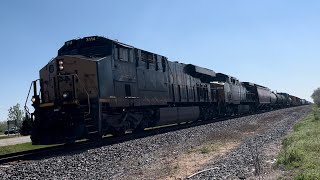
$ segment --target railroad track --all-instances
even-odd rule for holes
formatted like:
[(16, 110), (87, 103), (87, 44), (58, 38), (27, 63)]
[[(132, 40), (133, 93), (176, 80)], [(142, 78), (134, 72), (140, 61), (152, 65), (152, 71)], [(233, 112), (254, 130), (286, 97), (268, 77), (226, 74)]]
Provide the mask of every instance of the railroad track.
[[(237, 115), (229, 117), (223, 117), (215, 119), (204, 121), (197, 121), (187, 122), (179, 124), (173, 124), (169, 126), (161, 127), (147, 128), (145, 131), (137, 133), (127, 133), (123, 136), (117, 137), (111, 136), (103, 138), (99, 141), (94, 142), (86, 140), (80, 141), (73, 144), (64, 144), (40, 149), (32, 150), (25, 151), (2, 155), (0, 155), (0, 164), (10, 163), (22, 161), (35, 160), (43, 159), (44, 158), (58, 156), (63, 154), (74, 153), (100, 147), (103, 146), (109, 145), (146, 137), (168, 132), (174, 131), (182, 129), (204, 125), (216, 122), (221, 121), (237, 118), (248, 116), (253, 114), (244, 114), (242, 115)], [(254, 114), (259, 114), (264, 113), (270, 111), (265, 111), (256, 113)]]

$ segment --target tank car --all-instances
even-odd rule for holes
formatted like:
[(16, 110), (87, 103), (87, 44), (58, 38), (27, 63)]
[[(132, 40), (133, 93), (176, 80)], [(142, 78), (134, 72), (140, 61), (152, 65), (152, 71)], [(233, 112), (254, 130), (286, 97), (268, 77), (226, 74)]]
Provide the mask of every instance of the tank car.
[(248, 82), (242, 82), (243, 86), (247, 89), (247, 91), (253, 94), (253, 98), (254, 102), (255, 103), (251, 104), (251, 107), (256, 110), (266, 110), (271, 108), (276, 102), (277, 98), (275, 94), (271, 92), (271, 91), (269, 88), (256, 84)]
[(277, 93), (283, 96), (285, 98), (284, 107), (290, 107), (292, 104), (292, 100), (289, 94), (287, 93)]
[(274, 108), (281, 108), (285, 107), (286, 101), (285, 97), (282, 95), (275, 92), (272, 93), (276, 96), (276, 101), (274, 105)]

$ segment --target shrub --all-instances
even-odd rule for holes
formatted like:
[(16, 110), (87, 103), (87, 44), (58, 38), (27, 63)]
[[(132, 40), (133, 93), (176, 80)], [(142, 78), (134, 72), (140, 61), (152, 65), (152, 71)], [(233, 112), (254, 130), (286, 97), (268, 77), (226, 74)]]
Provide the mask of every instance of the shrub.
[(317, 121), (319, 120), (319, 116), (317, 112), (314, 112), (314, 120)]
[(295, 180), (319, 180), (320, 178), (320, 172), (301, 172), (303, 173), (299, 173), (295, 178)]
[(291, 146), (292, 141), (293, 142), (292, 138), (288, 137), (286, 138), (282, 141), (282, 146), (283, 144), (284, 148), (287, 148), (290, 144)]
[(299, 167), (301, 162), (303, 161), (303, 153), (299, 151), (296, 149), (290, 148), (290, 149), (283, 151), (279, 158), (277, 163), (280, 164), (282, 164), (289, 168), (295, 167)]
[(32, 123), (31, 119), (27, 118), (24, 118), (23, 123), (22, 121), (22, 126), (20, 130), (20, 134), (24, 136), (32, 134), (31, 133), (32, 127)]

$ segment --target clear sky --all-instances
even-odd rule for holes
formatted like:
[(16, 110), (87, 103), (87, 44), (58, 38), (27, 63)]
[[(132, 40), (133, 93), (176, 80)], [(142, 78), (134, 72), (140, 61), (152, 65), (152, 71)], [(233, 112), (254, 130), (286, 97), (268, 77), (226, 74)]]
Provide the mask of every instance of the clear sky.
[(303, 1), (299, 0), (202, 0), (164, 0), (160, 1), (142, 0), (129, 1), (119, 0), (112, 1), (108, 0), (92, 1), (76, 0), (34, 1), (9, 0), (0, 2), (0, 55), (1, 62), (0, 79), (0, 120), (6, 120), (7, 114), (7, 109), (17, 103), (24, 104), (28, 89), (31, 81), (38, 78), (38, 70), (57, 54), (57, 50), (68, 40), (84, 36), (99, 35), (115, 39), (127, 44), (166, 56), (171, 60), (177, 60), (184, 63), (190, 63), (235, 76), (242, 81), (249, 81), (257, 83), (278, 91), (285, 92), (310, 100), (310, 96), (314, 89), (320, 86), (319, 78), (320, 56), (320, 1), (316, 0)]

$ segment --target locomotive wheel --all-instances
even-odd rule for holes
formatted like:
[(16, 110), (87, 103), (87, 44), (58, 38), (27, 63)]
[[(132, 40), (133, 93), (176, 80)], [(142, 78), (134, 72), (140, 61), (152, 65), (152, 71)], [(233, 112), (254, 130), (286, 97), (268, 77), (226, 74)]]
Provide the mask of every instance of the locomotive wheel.
[[(32, 116), (31, 114), (31, 134), (30, 138), (32, 142), (33, 146), (34, 145), (40, 144), (39, 131), (38, 116), (39, 118), (40, 114), (38, 110), (36, 109), (34, 113), (33, 114)], [(33, 119), (32, 117), (33, 115)]]
[(118, 129), (113, 129), (111, 132), (112, 135), (116, 137), (117, 137), (125, 135), (125, 130), (122, 128), (120, 129), (116, 130)]
[(38, 132), (34, 127), (32, 130), (32, 132), (30, 138), (32, 142), (32, 145), (36, 145), (40, 143), (39, 141)]
[(95, 133), (88, 135), (88, 139), (91, 141), (97, 141), (101, 140), (102, 136), (98, 133)]
[(144, 129), (148, 127), (147, 122), (143, 120), (142, 120), (139, 125), (135, 128), (133, 132), (136, 133), (136, 132), (140, 132), (144, 131)]

